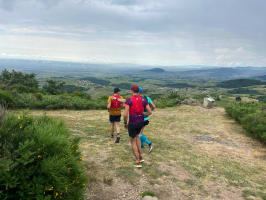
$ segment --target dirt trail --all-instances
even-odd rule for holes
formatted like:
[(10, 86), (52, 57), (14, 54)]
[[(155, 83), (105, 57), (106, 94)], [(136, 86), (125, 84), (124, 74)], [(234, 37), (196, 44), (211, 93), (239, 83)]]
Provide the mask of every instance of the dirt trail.
[[(71, 130), (73, 134), (82, 138), (80, 147), (84, 157), (84, 163), (88, 170), (90, 185), (85, 199), (92, 200), (141, 200), (141, 192), (149, 190), (155, 193), (161, 200), (190, 199), (266, 199), (266, 149), (262, 144), (247, 136), (239, 124), (228, 118), (222, 108), (205, 109), (200, 107), (182, 106), (176, 108), (160, 109), (156, 110), (152, 116), (150, 125), (145, 129), (145, 135), (156, 145), (154, 150), (150, 155), (144, 148), (145, 163), (142, 169), (134, 169), (133, 165), (134, 161), (130, 147), (127, 133), (122, 128), (121, 140), (120, 144), (114, 144), (114, 139), (109, 138), (108, 112), (104, 111), (70, 111), (66, 110), (56, 111), (47, 111), (46, 114), (50, 116), (63, 119)], [(39, 115), (43, 111), (32, 111), (32, 114)]]

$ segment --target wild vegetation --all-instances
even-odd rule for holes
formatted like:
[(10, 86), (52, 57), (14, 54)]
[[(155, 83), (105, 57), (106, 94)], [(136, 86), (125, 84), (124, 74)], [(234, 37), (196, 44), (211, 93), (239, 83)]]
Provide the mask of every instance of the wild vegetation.
[(258, 139), (266, 144), (266, 104), (264, 103), (252, 102), (242, 102), (240, 103), (235, 103), (227, 106), (226, 108), (226, 112), (233, 118), (242, 125), (244, 129), (246, 129), (251, 136)]
[(26, 200), (54, 200), (59, 199), (78, 200), (82, 199), (86, 186), (87, 181), (85, 171), (81, 161), (83, 159), (79, 149), (79, 139), (71, 135), (69, 130), (65, 126), (63, 122), (45, 116), (37, 117), (31, 117), (25, 114), (4, 113), (5, 116), (1, 116), (0, 139), (0, 199), (11, 200), (17, 199)]

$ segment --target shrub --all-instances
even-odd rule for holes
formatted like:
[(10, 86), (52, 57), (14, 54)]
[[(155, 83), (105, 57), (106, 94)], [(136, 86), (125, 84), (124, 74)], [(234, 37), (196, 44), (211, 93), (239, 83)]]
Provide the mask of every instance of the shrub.
[(0, 90), (0, 103), (3, 104), (7, 105), (8, 107), (15, 104), (13, 103), (15, 102), (13, 97), (12, 94), (6, 91), (2, 90)]
[(45, 116), (34, 118), (23, 115), (17, 115), (10, 114), (5, 117), (0, 130), (0, 199), (11, 200), (15, 199), (26, 200), (53, 200), (57, 199), (72, 200), (78, 200), (83, 199), (83, 193), (85, 188), (86, 180), (83, 167), (81, 163), (82, 158), (78, 148), (78, 138), (70, 138), (70, 134), (63, 122), (52, 119)]
[(226, 106), (226, 110), (227, 114), (233, 118), (242, 125), (245, 130), (247, 130), (250, 135), (256, 138), (265, 143), (266, 143), (266, 105), (262, 103), (254, 102), (243, 102), (239, 103), (236, 103)]

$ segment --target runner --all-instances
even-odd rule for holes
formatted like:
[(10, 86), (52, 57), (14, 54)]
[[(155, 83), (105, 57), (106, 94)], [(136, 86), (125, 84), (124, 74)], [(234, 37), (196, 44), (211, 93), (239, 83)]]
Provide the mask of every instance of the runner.
[[(149, 153), (151, 153), (153, 149), (153, 146), (151, 142), (147, 139), (143, 133), (145, 126), (147, 126), (149, 123), (149, 116), (148, 116), (144, 118), (144, 126), (141, 131), (139, 136), (141, 141), (141, 148), (144, 148), (145, 141), (149, 146)], [(152, 101), (150, 97), (143, 95), (142, 96), (143, 90), (143, 88), (139, 87), (139, 92), (140, 96), (141, 96), (145, 99), (146, 99), (151, 108), (152, 112), (155, 108), (155, 104)], [(147, 112), (145, 108), (144, 110), (144, 116)]]
[[(143, 155), (141, 151), (141, 145), (139, 137), (139, 134), (144, 125), (144, 118), (145, 117), (151, 115), (152, 113), (149, 105), (146, 99), (142, 98), (139, 94), (139, 87), (135, 85), (131, 87), (132, 95), (131, 97), (127, 99), (125, 104), (124, 119), (124, 126), (126, 130), (127, 128), (130, 138), (131, 146), (134, 154), (136, 158), (136, 164), (135, 166), (139, 168), (143, 166), (140, 164), (144, 161), (143, 159)], [(144, 117), (144, 114), (144, 108), (148, 109), (147, 110), (147, 111)], [(129, 124), (128, 121), (128, 114), (129, 116)]]
[(120, 90), (119, 88), (115, 88), (114, 90), (114, 94), (108, 98), (108, 103), (107, 108), (109, 112), (109, 120), (111, 124), (110, 126), (110, 130), (111, 138), (114, 138), (114, 125), (116, 128), (116, 139), (115, 143), (119, 143), (120, 139), (120, 128), (121, 112), (121, 108), (123, 104), (118, 101), (118, 99), (123, 99), (123, 97), (119, 95)]

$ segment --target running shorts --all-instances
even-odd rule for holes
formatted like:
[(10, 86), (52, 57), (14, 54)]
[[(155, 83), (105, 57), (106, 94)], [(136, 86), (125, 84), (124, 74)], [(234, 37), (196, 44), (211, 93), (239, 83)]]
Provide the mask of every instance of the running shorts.
[(114, 115), (109, 115), (109, 120), (111, 123), (116, 122), (120, 122), (121, 118), (121, 115), (116, 116)]
[(128, 131), (129, 135), (131, 138), (135, 138), (138, 134), (140, 134), (142, 127), (143, 129), (144, 124), (142, 123), (140, 124), (136, 124), (138, 125), (133, 124), (129, 124), (128, 127)]

